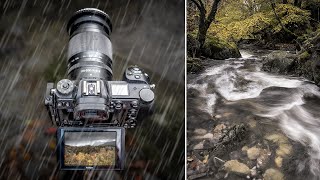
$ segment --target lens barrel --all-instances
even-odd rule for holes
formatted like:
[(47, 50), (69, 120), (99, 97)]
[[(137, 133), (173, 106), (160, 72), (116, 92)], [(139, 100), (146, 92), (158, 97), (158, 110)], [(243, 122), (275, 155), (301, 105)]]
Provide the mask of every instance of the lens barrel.
[(69, 79), (74, 80), (78, 80), (84, 78), (100, 78), (106, 80), (112, 80), (112, 45), (109, 37), (112, 31), (112, 25), (109, 16), (104, 12), (100, 10), (93, 8), (86, 8), (78, 11), (72, 16), (68, 23), (67, 28), (70, 37), (68, 51), (68, 73)]

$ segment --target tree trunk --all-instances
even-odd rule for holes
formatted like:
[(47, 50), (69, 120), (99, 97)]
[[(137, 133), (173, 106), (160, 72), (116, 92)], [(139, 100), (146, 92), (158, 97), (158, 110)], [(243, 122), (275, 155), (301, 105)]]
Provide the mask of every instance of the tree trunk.
[(302, 2), (302, 0), (294, 0), (294, 6), (296, 6), (300, 8), (301, 8)]
[(219, 3), (222, 1), (220, 0), (214, 0), (210, 11), (208, 17), (206, 17), (206, 11), (205, 6), (202, 0), (191, 0), (197, 7), (198, 8), (200, 13), (199, 28), (198, 30), (197, 39), (199, 43), (199, 48), (202, 49), (204, 45), (206, 37), (206, 35), (211, 23), (215, 20), (215, 16), (217, 12)]
[(198, 48), (202, 49), (204, 45), (206, 37), (207, 32), (210, 25), (210, 23), (207, 23), (205, 19), (204, 21), (199, 23), (199, 28), (197, 37), (199, 42), (199, 46), (201, 46)]

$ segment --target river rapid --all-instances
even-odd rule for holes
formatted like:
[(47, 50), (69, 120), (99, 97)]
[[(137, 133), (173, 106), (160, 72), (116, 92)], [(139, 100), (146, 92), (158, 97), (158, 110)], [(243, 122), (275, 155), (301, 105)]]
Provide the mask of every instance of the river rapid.
[[(319, 87), (307, 80), (299, 77), (286, 76), (267, 73), (261, 70), (263, 57), (272, 51), (256, 50), (241, 50), (242, 58), (229, 59), (221, 61), (215, 60), (207, 61), (206, 69), (200, 74), (188, 74), (188, 106), (187, 110), (188, 118), (188, 150), (207, 148), (214, 145), (218, 140), (223, 130), (235, 124), (244, 123), (248, 125), (248, 138), (238, 147), (225, 151), (225, 154), (218, 157), (225, 162), (234, 159), (244, 164), (252, 171), (243, 177), (253, 179), (266, 178), (272, 169), (285, 179), (320, 179), (320, 94)], [(219, 180), (218, 170), (210, 175)], [(229, 175), (229, 180), (235, 177)], [(223, 176), (228, 178), (228, 173)], [(257, 173), (252, 173), (253, 169)]]

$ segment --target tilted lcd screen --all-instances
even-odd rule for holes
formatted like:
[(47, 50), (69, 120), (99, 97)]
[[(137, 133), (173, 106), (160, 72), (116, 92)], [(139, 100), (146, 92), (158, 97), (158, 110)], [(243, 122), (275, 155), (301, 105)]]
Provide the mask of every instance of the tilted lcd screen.
[(62, 170), (77, 170), (98, 169), (119, 170), (123, 169), (125, 156), (124, 152), (125, 129), (118, 127), (60, 127), (57, 132), (57, 150), (59, 163)]
[(64, 165), (67, 166), (113, 166), (116, 164), (118, 152), (116, 143), (117, 137), (117, 132), (113, 131), (107, 132), (65, 132), (64, 137)]

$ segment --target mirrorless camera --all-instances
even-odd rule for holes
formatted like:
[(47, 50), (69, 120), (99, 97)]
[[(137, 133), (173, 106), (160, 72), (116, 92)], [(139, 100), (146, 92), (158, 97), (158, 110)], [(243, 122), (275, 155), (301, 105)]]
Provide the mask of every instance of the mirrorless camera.
[(134, 128), (137, 124), (137, 118), (141, 110), (148, 109), (152, 106), (154, 99), (154, 94), (153, 90), (155, 86), (151, 84), (148, 75), (140, 68), (136, 66), (129, 67), (125, 70), (122, 81), (114, 81), (112, 69), (113, 62), (112, 55), (112, 45), (110, 40), (110, 36), (112, 29), (112, 25), (109, 16), (104, 12), (100, 10), (92, 8), (86, 8), (78, 11), (72, 16), (67, 25), (67, 30), (70, 36), (68, 51), (68, 60), (67, 79), (63, 79), (56, 83), (47, 83), (47, 88), (45, 98), (45, 103), (52, 121), (58, 128), (58, 156), (62, 169), (122, 169), (124, 164), (124, 142), (125, 128)]

